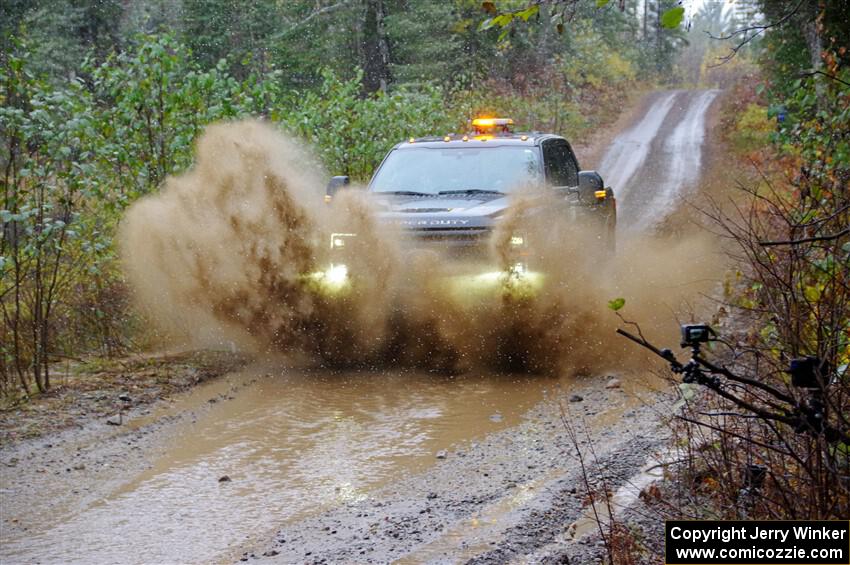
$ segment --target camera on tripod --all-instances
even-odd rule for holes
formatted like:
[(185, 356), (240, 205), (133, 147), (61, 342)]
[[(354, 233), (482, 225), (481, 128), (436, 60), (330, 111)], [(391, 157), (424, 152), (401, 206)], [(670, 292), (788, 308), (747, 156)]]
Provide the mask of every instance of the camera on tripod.
[(698, 347), (702, 343), (707, 343), (717, 336), (716, 332), (709, 326), (705, 324), (686, 324), (681, 326), (682, 339), (681, 344), (682, 347)]
[(828, 363), (814, 356), (803, 357), (792, 359), (786, 372), (791, 375), (791, 384), (796, 387), (806, 389), (818, 389), (825, 385), (829, 384), (830, 378), (829, 376), (832, 371)]

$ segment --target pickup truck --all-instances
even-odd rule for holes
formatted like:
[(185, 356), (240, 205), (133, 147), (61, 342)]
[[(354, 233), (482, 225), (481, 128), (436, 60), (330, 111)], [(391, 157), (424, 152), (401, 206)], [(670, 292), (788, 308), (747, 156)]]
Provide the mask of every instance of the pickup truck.
[[(458, 266), (458, 271), (468, 275), (493, 273), (492, 259), (488, 261), (490, 236), (510, 207), (511, 193), (529, 185), (541, 187), (555, 197), (545, 200), (550, 208), (553, 202), (568, 222), (583, 216), (601, 247), (611, 254), (615, 248), (616, 202), (613, 192), (597, 172), (581, 170), (571, 146), (563, 137), (549, 133), (512, 131), (513, 121), (508, 118), (480, 118), (472, 121), (472, 132), (410, 139), (393, 146), (374, 174), (367, 188), (378, 221), (398, 225), (406, 236), (404, 244), (412, 250), (427, 250)], [(333, 262), (326, 275), (328, 281), (341, 284), (348, 275), (345, 265), (346, 254), (356, 251), (357, 234), (333, 233), (330, 244)], [(536, 276), (523, 251), (530, 243), (522, 233), (510, 236), (510, 246), (516, 250), (516, 260), (501, 272), (516, 278)], [(348, 177), (336, 176), (328, 184), (325, 199), (329, 202), (350, 183)]]

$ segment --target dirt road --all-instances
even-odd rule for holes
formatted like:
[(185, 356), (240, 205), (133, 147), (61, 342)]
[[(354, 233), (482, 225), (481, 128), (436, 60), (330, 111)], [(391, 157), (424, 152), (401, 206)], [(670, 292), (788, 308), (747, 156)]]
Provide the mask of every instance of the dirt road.
[(616, 137), (599, 164), (599, 169), (608, 184), (614, 188), (618, 197), (619, 227), (622, 232), (649, 230), (662, 221), (681, 204), (681, 200), (691, 195), (699, 186), (708, 109), (719, 92), (715, 90), (701, 91), (677, 91), (657, 93), (647, 100), (648, 108), (641, 118), (625, 131)]
[[(0, 560), (5, 563), (143, 563), (220, 562), (261, 559), (267, 562), (449, 562), (502, 563), (507, 561), (554, 562), (566, 555), (591, 560), (603, 550), (585, 542), (594, 529), (585, 515), (583, 478), (576, 447), (587, 456), (588, 475), (595, 485), (619, 492), (618, 501), (625, 505), (636, 494), (628, 485), (645, 481), (639, 469), (662, 448), (666, 435), (658, 420), (671, 409), (659, 383), (631, 375), (537, 377), (472, 373), (457, 377), (412, 373), (327, 373), (278, 361), (265, 363), (201, 386), (150, 413), (131, 413), (120, 428), (93, 422), (89, 427), (0, 450)], [(649, 229), (698, 186), (706, 115), (716, 92), (678, 91), (650, 95), (631, 126), (614, 140), (598, 168), (619, 193), (622, 233)], [(568, 439), (567, 424), (578, 429), (577, 446)]]

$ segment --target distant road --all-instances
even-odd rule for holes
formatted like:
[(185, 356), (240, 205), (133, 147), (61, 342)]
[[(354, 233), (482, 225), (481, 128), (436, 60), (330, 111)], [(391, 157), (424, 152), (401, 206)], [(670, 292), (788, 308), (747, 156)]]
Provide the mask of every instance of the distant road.
[(707, 111), (719, 92), (718, 90), (678, 90), (655, 93), (651, 98), (646, 111), (628, 128), (616, 137), (602, 159), (599, 169), (607, 184), (613, 187), (618, 200), (618, 226), (624, 231), (644, 231), (653, 227), (675, 208), (677, 201), (697, 188), (702, 170)]

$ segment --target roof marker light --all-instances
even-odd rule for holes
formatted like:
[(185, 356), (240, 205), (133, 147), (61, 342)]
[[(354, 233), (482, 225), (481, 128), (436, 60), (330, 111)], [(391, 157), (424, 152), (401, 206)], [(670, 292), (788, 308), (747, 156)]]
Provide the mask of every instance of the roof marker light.
[(451, 139), (449, 135), (446, 135), (443, 139), (444, 142), (449, 142)]
[(409, 143), (413, 144), (415, 142), (415, 138), (411, 137), (410, 139), (409, 137)]
[(465, 135), (462, 137), (462, 141), (466, 142), (470, 140), (469, 139), (468, 135)]
[(528, 136), (527, 135), (523, 135), (519, 138), (523, 141), (527, 141), (528, 140)]

